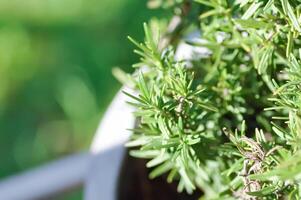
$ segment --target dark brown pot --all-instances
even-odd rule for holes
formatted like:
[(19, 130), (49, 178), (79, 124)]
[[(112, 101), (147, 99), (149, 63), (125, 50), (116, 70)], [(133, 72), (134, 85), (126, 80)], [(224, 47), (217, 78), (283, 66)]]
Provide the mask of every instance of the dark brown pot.
[(127, 154), (124, 160), (122, 168), (120, 172), (120, 176), (118, 187), (118, 193), (117, 200), (194, 200), (198, 199), (201, 195), (200, 191), (196, 192), (192, 195), (188, 195), (186, 192), (180, 193), (177, 192), (177, 183), (175, 182), (171, 184), (167, 183), (166, 179), (165, 177), (161, 177), (151, 180), (147, 177), (150, 171), (150, 169), (145, 168), (146, 160), (138, 159), (132, 157)]

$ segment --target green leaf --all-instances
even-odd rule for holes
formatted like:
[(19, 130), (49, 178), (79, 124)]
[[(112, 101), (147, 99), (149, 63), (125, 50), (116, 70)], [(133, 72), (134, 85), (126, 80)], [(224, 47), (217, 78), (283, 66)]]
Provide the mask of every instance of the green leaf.
[(130, 97), (138, 102), (142, 103), (143, 104), (148, 103), (146, 101), (129, 93), (125, 91), (122, 91), (123, 93)]
[(273, 186), (268, 186), (263, 188), (263, 189), (256, 191), (252, 192), (248, 192), (246, 193), (252, 196), (263, 197), (269, 194), (271, 194), (275, 191), (276, 191), (278, 187), (275, 185), (271, 185)]
[(241, 8), (249, 3), (249, 0), (237, 0), (237, 2), (240, 6), (240, 8)]
[(173, 168), (174, 167), (172, 163), (170, 162), (166, 162), (157, 167), (153, 170), (151, 172), (149, 175), (150, 178), (153, 179), (167, 172)]
[(293, 47), (293, 34), (291, 30), (288, 35), (287, 34), (288, 39), (286, 51), (286, 56), (288, 59), (290, 55)]
[(273, 50), (274, 50), (272, 46), (268, 46), (264, 48), (259, 52), (259, 57), (261, 57), (257, 68), (258, 70), (258, 72), (261, 76), (261, 74), (265, 74), (268, 67), (273, 54)]
[(158, 139), (152, 139), (154, 140), (150, 141), (141, 148), (142, 150), (155, 149), (163, 149), (172, 147), (176, 147), (180, 144), (180, 140), (177, 138), (167, 139), (165, 140), (161, 138), (156, 138)]
[(191, 180), (186, 172), (184, 168), (181, 168), (179, 171), (179, 172), (181, 176), (181, 180), (183, 181), (184, 185), (185, 188), (187, 192), (191, 194), (194, 189), (195, 191), (195, 187)]
[(147, 24), (148, 23), (143, 23), (144, 30), (146, 38), (146, 43), (149, 47), (150, 49), (155, 50), (157, 49), (157, 45), (156, 45), (154, 40), (153, 35)]
[(264, 12), (268, 12), (266, 11), (271, 8), (274, 3), (274, 0), (269, 0), (266, 4), (264, 8), (263, 9)]
[(247, 28), (262, 29), (267, 29), (272, 27), (273, 26), (269, 23), (265, 23), (267, 22), (260, 21), (253, 19), (245, 19), (247, 20), (239, 19), (235, 19), (234, 22), (238, 24), (243, 28)]
[(131, 150), (129, 154), (134, 157), (141, 158), (153, 158), (160, 154), (160, 151), (156, 150)]
[(148, 89), (147, 85), (144, 79), (144, 77), (142, 73), (139, 73), (139, 80), (138, 84), (139, 88), (142, 93), (143, 96), (148, 100), (150, 100), (150, 93)]
[(126, 143), (125, 146), (128, 147), (132, 147), (141, 146), (147, 144), (148, 144), (149, 140), (150, 142), (150, 137), (140, 136), (140, 137), (134, 140), (132, 140)]
[(148, 168), (156, 166), (166, 161), (170, 158), (170, 156), (162, 151), (161, 154), (160, 154), (156, 157), (148, 162), (147, 163), (146, 165)]
[(264, 2), (257, 2), (259, 3), (253, 2), (251, 5), (241, 18), (244, 20), (246, 20), (253, 16), (255, 12), (258, 11), (258, 10), (263, 3)]
[(199, 106), (207, 110), (215, 112), (218, 112), (218, 109), (209, 103), (207, 101), (206, 103), (199, 100), (198, 103)]
[(238, 160), (237, 159), (235, 163), (231, 165), (229, 169), (222, 173), (224, 174), (228, 177), (233, 173), (235, 173), (241, 169), (242, 167), (244, 158), (242, 158)]
[(161, 116), (158, 120), (158, 124), (159, 128), (164, 136), (165, 138), (169, 138), (169, 137), (171, 134), (169, 130), (168, 126), (165, 121)]
[(288, 16), (291, 22), (295, 29), (299, 32), (301, 32), (301, 28), (296, 16), (288, 0), (281, 0), (282, 5), (284, 13)]

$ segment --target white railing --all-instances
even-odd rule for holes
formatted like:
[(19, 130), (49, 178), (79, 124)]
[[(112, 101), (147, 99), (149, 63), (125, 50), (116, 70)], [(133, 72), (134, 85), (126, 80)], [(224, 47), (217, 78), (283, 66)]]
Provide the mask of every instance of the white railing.
[[(127, 97), (119, 91), (112, 102), (104, 116), (97, 131), (89, 152), (72, 155), (26, 172), (10, 177), (0, 181), (0, 199), (11, 200), (21, 200), (44, 199), (48, 197), (52, 197), (77, 186), (83, 185), (84, 189), (84, 200), (115, 200), (119, 171), (124, 153), (124, 144), (130, 135), (130, 132), (125, 130), (134, 126), (134, 117), (132, 114), (132, 108), (126, 103)], [(121, 90), (128, 90), (125, 87)]]
[(76, 186), (81, 185), (87, 173), (88, 165), (91, 156), (87, 153), (82, 153), (73, 155), (37, 168), (8, 178), (0, 182), (0, 199), (11, 200), (20, 200), (39, 199), (56, 195)]

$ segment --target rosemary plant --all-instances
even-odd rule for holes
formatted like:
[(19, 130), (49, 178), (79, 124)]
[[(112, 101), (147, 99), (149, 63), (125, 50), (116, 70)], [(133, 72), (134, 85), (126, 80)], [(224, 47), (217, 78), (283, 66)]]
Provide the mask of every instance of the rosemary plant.
[[(173, 14), (168, 23), (163, 20), (152, 20), (149, 25), (144, 24), (145, 42), (141, 43), (129, 38), (136, 46), (135, 53), (141, 56), (141, 62), (133, 66), (138, 70), (131, 78), (139, 94), (125, 93), (134, 100), (129, 103), (135, 106), (138, 123), (131, 140), (127, 146), (132, 148), (130, 154), (135, 157), (150, 159), (146, 167), (153, 168), (150, 179), (164, 174), (169, 182), (178, 181), (178, 192), (184, 191), (191, 193), (197, 189), (203, 192), (201, 199), (301, 199), (301, 66), (301, 0), (294, 0), (151, 0), (148, 6), (169, 9)], [(197, 56), (190, 59), (178, 59), (175, 55), (179, 45), (190, 32), (200, 32), (199, 40), (184, 41), (193, 48), (205, 47), (209, 53)]]

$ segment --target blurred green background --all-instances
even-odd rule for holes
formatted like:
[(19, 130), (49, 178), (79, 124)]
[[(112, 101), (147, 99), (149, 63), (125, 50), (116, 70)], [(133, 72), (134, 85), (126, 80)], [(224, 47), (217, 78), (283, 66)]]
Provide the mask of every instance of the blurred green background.
[(120, 86), (111, 73), (112, 67), (117, 66), (129, 71), (131, 65), (137, 58), (132, 52), (133, 47), (125, 37), (131, 35), (140, 40), (143, 38), (142, 23), (158, 12), (146, 9), (146, 1), (135, 0), (28, 0), (0, 0), (0, 125), (1, 129), (0, 136), (0, 178), (2, 178), (73, 152), (88, 149), (98, 122), (113, 96)]

